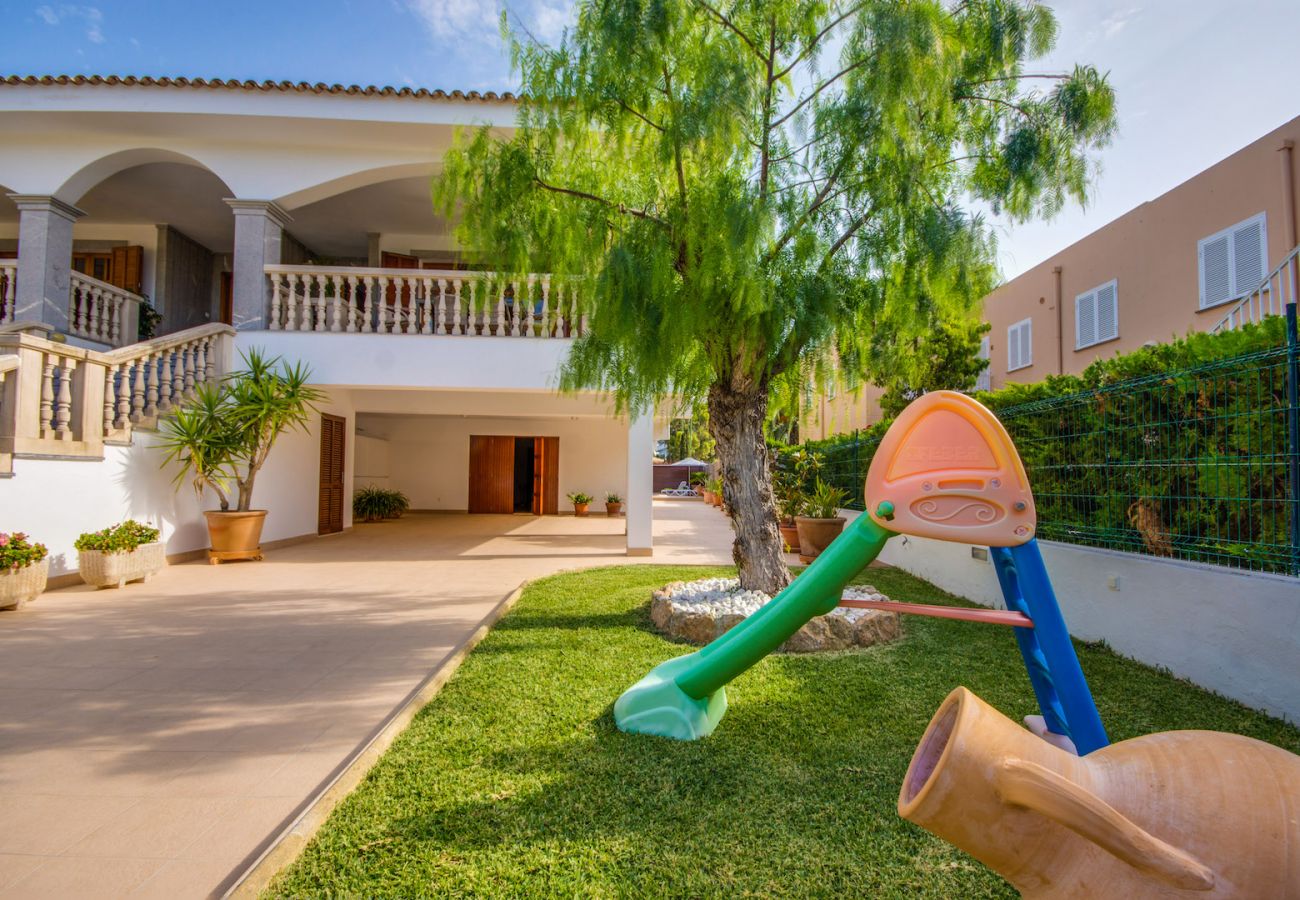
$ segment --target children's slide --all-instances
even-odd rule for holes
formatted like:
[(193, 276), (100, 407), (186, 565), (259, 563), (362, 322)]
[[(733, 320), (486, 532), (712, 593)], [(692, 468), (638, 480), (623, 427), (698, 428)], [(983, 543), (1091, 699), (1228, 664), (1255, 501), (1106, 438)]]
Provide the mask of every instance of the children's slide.
[(717, 726), (727, 709), (725, 685), (776, 649), (808, 621), (840, 606), (843, 588), (880, 553), (891, 536), (902, 534), (989, 546), (1007, 609), (976, 610), (874, 601), (875, 608), (1012, 626), (1048, 733), (1067, 741), (1083, 755), (1108, 743), (1077, 659), (1034, 538), (1036, 522), (1033, 499), (1022, 463), (1002, 425), (990, 411), (964, 394), (939, 390), (917, 399), (900, 415), (881, 442), (870, 467), (866, 485), (866, 509), (793, 583), (751, 616), (701, 650), (662, 663), (622, 694), (614, 706), (620, 730), (686, 740), (707, 737)]

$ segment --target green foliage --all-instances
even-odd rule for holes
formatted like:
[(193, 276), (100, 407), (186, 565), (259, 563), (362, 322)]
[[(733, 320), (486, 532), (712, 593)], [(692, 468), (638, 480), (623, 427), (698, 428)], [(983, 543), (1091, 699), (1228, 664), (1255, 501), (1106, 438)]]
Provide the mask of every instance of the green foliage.
[(566, 495), (568, 500), (576, 506), (591, 504), (594, 498), (590, 495), (579, 491), (570, 492)]
[[(1005, 424), (1027, 469), (1036, 501), (1040, 537), (1283, 573), (1293, 569), (1288, 528), (1287, 461), (1297, 451), (1288, 447), (1286, 431), (1285, 320), (1275, 317), (1231, 333), (1199, 334), (1092, 363), (1080, 376), (1053, 376), (1035, 384), (1015, 385), (977, 395)], [(848, 492), (854, 508), (862, 507), (862, 488), (875, 448), (893, 420), (887, 419), (866, 430), (802, 445), (821, 460), (826, 479)], [(779, 459), (790, 459), (791, 449), (778, 450)]]
[(199, 496), (208, 487), (218, 495), (221, 510), (228, 510), (231, 484), (237, 489), (237, 510), (249, 510), (254, 482), (277, 438), (288, 429), (306, 429), (317, 404), (324, 398), (323, 392), (309, 385), (310, 370), (304, 365), (266, 357), (256, 347), (242, 356), (244, 368), (229, 374), (217, 385), (197, 385), (192, 399), (158, 425), (167, 461), (179, 463), (178, 485), (188, 478)]
[(937, 321), (933, 330), (906, 340), (891, 343), (886, 365), (882, 367), (882, 376), (872, 380), (885, 389), (879, 401), (884, 415), (890, 417), (895, 416), (915, 398), (933, 390), (949, 390), (968, 391), (975, 387), (979, 376), (988, 366), (988, 361), (979, 357), (981, 339), (989, 330), (989, 325), (971, 317), (946, 316)]
[(803, 515), (808, 502), (808, 487), (818, 480), (821, 463), (819, 456), (805, 449), (792, 449), (787, 452), (771, 454), (773, 487), (779, 519), (788, 523), (798, 516)]
[(984, 294), (993, 272), (992, 239), (983, 222), (960, 209), (960, 199), (971, 195), (1017, 220), (1056, 213), (1068, 199), (1086, 197), (1089, 150), (1107, 142), (1115, 126), (1114, 97), (1105, 77), (1088, 67), (1022, 79), (1023, 66), (1052, 49), (1057, 28), (1051, 11), (1030, 1), (812, 3), (801, 0), (711, 5), (692, 0), (579, 3), (577, 25), (556, 48), (511, 36), (523, 97), (512, 137), (486, 127), (457, 141), (434, 185), (434, 200), (446, 214), (461, 213), (460, 240), (511, 272), (551, 271), (559, 284), (578, 285), (594, 330), (576, 345), (564, 372), (565, 386), (611, 388), (623, 402), (639, 407), (667, 393), (699, 398), (711, 384), (768, 385), (782, 373), (829, 361), (847, 371), (864, 371), (877, 329), (908, 335), (928, 324), (932, 306), (955, 297), (968, 306)]
[(40, 543), (32, 543), (25, 533), (16, 532), (12, 533), (0, 533), (0, 572), (15, 571), (41, 561), (48, 553), (46, 546)]
[(840, 508), (843, 508), (848, 497), (848, 492), (832, 485), (818, 478), (812, 490), (808, 495), (802, 515), (809, 518), (829, 519), (838, 517)]
[(403, 492), (397, 490), (385, 489), (373, 485), (369, 485), (354, 491), (353, 502), (353, 519), (365, 522), (371, 522), (385, 518), (398, 518), (410, 508), (409, 500)]
[(133, 552), (140, 546), (158, 541), (160, 537), (160, 530), (151, 526), (131, 520), (126, 521), (96, 532), (83, 533), (75, 540), (74, 547), (79, 551), (96, 551), (108, 554)]
[(618, 494), (613, 492), (607, 492), (605, 496), (605, 502), (608, 504), (621, 504), (624, 502), (622, 497)]
[(674, 461), (690, 457), (706, 462), (715, 459), (716, 443), (709, 433), (707, 409), (703, 404), (698, 404), (690, 418), (673, 419), (670, 424), (670, 433), (667, 445), (668, 461)]
[[(732, 709), (706, 741), (678, 742), (621, 733), (615, 726), (610, 702), (654, 665), (685, 649), (653, 631), (648, 595), (670, 581), (734, 575), (734, 569), (634, 565), (588, 570), (536, 580), (332, 814), (298, 857), (267, 889), (266, 898), (348, 897), (599, 898), (878, 898), (882, 900), (1016, 899), (1015, 889), (974, 859), (897, 816), (897, 796), (918, 741), (945, 694), (961, 683), (1016, 722), (1037, 708), (1009, 630), (938, 618), (909, 616), (902, 641), (864, 651), (770, 655), (727, 687)], [(1156, 731), (1205, 729), (1235, 732), (1300, 753), (1300, 729), (1092, 644), (1074, 645), (1111, 739), (1117, 742)], [(928, 604), (968, 605), (898, 569), (872, 569), (862, 578), (890, 597)]]
[(163, 318), (161, 314), (157, 312), (150, 300), (146, 296), (138, 306), (138, 317), (137, 340), (142, 341), (150, 340), (155, 336), (156, 330)]

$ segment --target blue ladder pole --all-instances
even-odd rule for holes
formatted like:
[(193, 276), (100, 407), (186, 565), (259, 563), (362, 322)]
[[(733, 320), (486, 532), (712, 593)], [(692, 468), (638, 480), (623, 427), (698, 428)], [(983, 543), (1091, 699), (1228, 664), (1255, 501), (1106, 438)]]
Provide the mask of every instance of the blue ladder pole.
[[(1015, 627), (1013, 631), (1036, 698), (1048, 730), (1053, 733), (1071, 737), (1069, 725), (1051, 676), (1050, 667), (1035, 635), (1035, 629), (1026, 627)], [(1007, 609), (1030, 615), (1029, 607), (1023, 597), (1018, 581), (1018, 575), (1008, 548), (990, 547), (992, 557)]]
[(1035, 638), (1050, 669), (1051, 677), (1069, 728), (1069, 734), (1080, 754), (1085, 755), (1110, 743), (1081, 668), (1035, 538), (1022, 545), (1008, 549), (1020, 588), (1020, 594), (1028, 608), (1028, 615), (1033, 619)]

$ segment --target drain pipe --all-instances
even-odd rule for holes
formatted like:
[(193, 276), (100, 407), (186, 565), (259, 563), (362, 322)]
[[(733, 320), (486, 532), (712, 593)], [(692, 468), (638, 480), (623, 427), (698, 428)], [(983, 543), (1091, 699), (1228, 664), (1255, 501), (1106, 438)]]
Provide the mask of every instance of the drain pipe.
[(1064, 375), (1063, 348), (1062, 279), (1063, 267), (1058, 265), (1053, 268), (1055, 287), (1056, 321), (1057, 354), (1058, 360), (1058, 375)]
[(1300, 241), (1297, 237), (1296, 195), (1294, 178), (1293, 157), (1294, 141), (1288, 139), (1283, 141), (1279, 150), (1282, 173), (1283, 221), (1287, 234), (1283, 253), (1289, 253)]

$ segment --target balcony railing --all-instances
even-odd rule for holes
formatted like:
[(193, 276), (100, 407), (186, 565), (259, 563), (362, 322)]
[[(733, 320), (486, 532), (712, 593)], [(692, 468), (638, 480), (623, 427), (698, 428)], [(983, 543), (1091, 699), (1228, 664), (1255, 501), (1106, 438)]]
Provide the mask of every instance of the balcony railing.
[(1266, 317), (1285, 314), (1286, 305), (1296, 303), (1300, 257), (1300, 246), (1296, 246), (1262, 281), (1258, 287), (1239, 301), (1211, 330), (1215, 333), (1239, 329), (1242, 325), (1257, 323)]
[(73, 270), (70, 275), (69, 333), (117, 348), (137, 340), (136, 326), (139, 306), (143, 298), (131, 292)]
[(271, 330), (395, 334), (545, 338), (578, 337), (587, 330), (587, 318), (575, 287), (555, 283), (548, 275), (530, 275), (523, 279), (507, 279), (490, 273), (465, 271), (280, 265), (266, 265), (265, 271), (270, 283), (270, 304), (267, 328)]
[(6, 324), (14, 321), (16, 317), (16, 285), (17, 259), (0, 259), (0, 324)]

